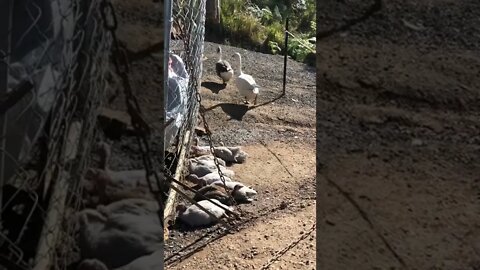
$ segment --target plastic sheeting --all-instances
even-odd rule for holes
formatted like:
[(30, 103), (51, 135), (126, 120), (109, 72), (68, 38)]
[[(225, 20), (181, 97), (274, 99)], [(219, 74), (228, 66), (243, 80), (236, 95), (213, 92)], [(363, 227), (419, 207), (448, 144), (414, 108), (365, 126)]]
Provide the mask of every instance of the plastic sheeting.
[(170, 123), (165, 129), (165, 146), (167, 147), (171, 146), (185, 120), (185, 116), (188, 112), (187, 107), (189, 76), (185, 68), (185, 65), (182, 59), (177, 55), (172, 53), (169, 60), (168, 85), (168, 91), (166, 103), (166, 122)]

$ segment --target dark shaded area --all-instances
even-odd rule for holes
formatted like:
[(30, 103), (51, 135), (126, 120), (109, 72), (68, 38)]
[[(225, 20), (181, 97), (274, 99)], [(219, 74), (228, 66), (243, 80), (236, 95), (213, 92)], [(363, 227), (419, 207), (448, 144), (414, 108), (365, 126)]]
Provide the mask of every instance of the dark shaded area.
[(217, 104), (205, 109), (205, 111), (209, 111), (219, 107), (228, 115), (230, 116), (232, 120), (242, 121), (246, 113), (250, 110), (252, 110), (258, 107), (264, 106), (274, 102), (285, 96), (282, 93), (281, 95), (273, 99), (257, 105), (250, 106), (247, 104), (224, 103), (221, 103)]
[(184, 224), (181, 220), (177, 218), (175, 221), (176, 222), (169, 222), (168, 227), (169, 230), (176, 230), (182, 233), (184, 233), (198, 230), (207, 229), (211, 227), (211, 225), (201, 226), (194, 227), (190, 227), (188, 224)]
[[(44, 221), (42, 217), (42, 207), (43, 205), (36, 193), (23, 190), (8, 184), (3, 186), (2, 203), (3, 211), (1, 212), (2, 226), (2, 231), (6, 233), (10, 241), (20, 248), (20, 250), (15, 250), (14, 246), (5, 241), (0, 241), (0, 254), (7, 257), (7, 254), (22, 254), (20, 258), (22, 262), (26, 262), (35, 256), (37, 246)], [(16, 259), (3, 257), (2, 264)], [(13, 269), (22, 269), (18, 263)]]
[(219, 105), (223, 111), (231, 117), (231, 119), (242, 121), (242, 120), (244, 116), (250, 109), (247, 105), (240, 104), (226, 103), (221, 103), (223, 104), (219, 104)]
[(206, 88), (212, 91), (212, 93), (217, 94), (219, 94), (220, 91), (225, 89), (226, 87), (227, 86), (221, 83), (219, 83), (208, 81), (201, 83), (201, 86)]

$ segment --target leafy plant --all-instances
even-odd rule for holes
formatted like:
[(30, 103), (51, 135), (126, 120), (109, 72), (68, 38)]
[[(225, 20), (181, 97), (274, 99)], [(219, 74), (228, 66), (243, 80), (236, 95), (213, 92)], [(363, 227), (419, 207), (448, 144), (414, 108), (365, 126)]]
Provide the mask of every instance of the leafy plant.
[(262, 8), (260, 8), (256, 5), (250, 5), (252, 6), (247, 6), (246, 10), (252, 15), (260, 20), (260, 21), (263, 25), (267, 25), (272, 23), (273, 21), (273, 14), (269, 8), (268, 7)]
[(310, 21), (310, 30), (313, 32), (311, 33), (316, 33), (316, 22), (317, 21), (314, 20)]
[(282, 50), (277, 42), (273, 41), (268, 41), (268, 46), (270, 50), (270, 52), (274, 54), (278, 54)]
[(295, 37), (290, 40), (289, 42), (287, 50), (289, 54), (290, 55), (296, 60), (300, 61), (304, 61), (308, 54), (315, 52), (315, 45), (301, 38)]
[(293, 59), (300, 61), (304, 61), (307, 56), (315, 51), (315, 45), (308, 41), (308, 37), (315, 36), (316, 32), (315, 13), (315, 0), (281, 0), (223, 0), (221, 3), (221, 18), (225, 36), (232, 44), (246, 48), (262, 49), (267, 52), (274, 54), (280, 53), (284, 50), (285, 26), (285, 18), (289, 17), (289, 32), (295, 33), (295, 37), (290, 37), (287, 52)]
[(273, 14), (274, 20), (279, 21), (283, 21), (283, 18), (279, 8), (277, 5), (275, 5)]

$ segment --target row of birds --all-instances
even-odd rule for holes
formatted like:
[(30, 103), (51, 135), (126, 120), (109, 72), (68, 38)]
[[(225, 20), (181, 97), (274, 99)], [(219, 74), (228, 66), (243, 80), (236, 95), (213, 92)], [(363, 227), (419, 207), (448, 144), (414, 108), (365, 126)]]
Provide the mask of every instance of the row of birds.
[[(79, 234), (78, 243), (82, 260), (76, 269), (81, 270), (134, 270), (161, 269), (163, 265), (163, 243), (164, 237), (158, 214), (158, 204), (150, 193), (148, 185), (145, 180), (145, 170), (133, 170), (115, 171), (107, 168), (111, 153), (110, 145), (101, 142), (98, 146), (101, 158), (99, 168), (90, 168), (85, 176), (84, 183), (86, 194), (84, 203), (89, 207), (78, 213)], [(250, 187), (232, 179), (236, 174), (226, 167), (227, 163), (244, 163), (248, 155), (239, 147), (230, 147), (220, 146), (214, 148), (214, 157), (210, 152), (210, 148), (206, 146), (198, 146), (198, 139), (190, 152), (192, 157), (188, 161), (189, 174), (186, 178), (197, 185), (198, 189), (193, 199), (218, 219), (223, 217), (234, 211), (233, 204), (252, 202), (257, 192)], [(194, 204), (188, 207), (180, 204), (177, 208), (177, 218), (190, 227), (207, 226), (217, 221)], [(242, 72), (242, 59), (240, 53), (235, 53), (239, 64), (238, 72), (235, 79), (235, 85), (247, 105), (252, 98), (256, 104), (259, 88), (252, 76)], [(216, 72), (225, 85), (234, 77), (234, 72), (229, 62), (222, 59), (222, 50), (218, 47), (219, 60), (216, 64)], [(216, 158), (223, 176), (222, 180), (214, 160)]]
[[(90, 168), (85, 176), (84, 182), (86, 202), (90, 207), (79, 212), (77, 221), (79, 229), (77, 242), (79, 247), (82, 260), (76, 269), (81, 270), (136, 270), (161, 269), (162, 262), (163, 244), (165, 237), (158, 214), (158, 204), (149, 191), (149, 187), (145, 180), (145, 170), (132, 170), (116, 171), (109, 169), (108, 164), (111, 154), (110, 146), (105, 143), (99, 143), (98, 148), (101, 159), (98, 168)], [(231, 203), (251, 202), (258, 193), (252, 188), (233, 180), (235, 173), (226, 167), (227, 163), (244, 163), (248, 155), (239, 147), (231, 147), (219, 146), (214, 148), (214, 154), (220, 165), (221, 170), (225, 175), (225, 187), (214, 162), (214, 156), (210, 154), (210, 148), (206, 146), (198, 146), (198, 139), (189, 152), (192, 157), (188, 161), (188, 167), (191, 174), (186, 178), (196, 183), (200, 187), (195, 196), (194, 200), (217, 218), (228, 217), (229, 213), (235, 211)], [(200, 209), (196, 204), (187, 207), (181, 204), (177, 208), (177, 218), (191, 227), (206, 226), (218, 221)]]
[[(249, 74), (243, 73), (242, 68), (242, 58), (241, 54), (237, 52), (233, 55), (238, 61), (238, 71), (235, 78), (234, 82), (237, 89), (241, 96), (245, 98), (244, 103), (249, 105), (249, 101), (254, 100), (253, 104), (256, 105), (260, 87), (255, 81), (253, 77)], [(222, 54), (222, 50), (220, 46), (217, 47), (217, 52), (219, 55), (219, 59), (215, 65), (216, 74), (222, 79), (224, 86), (234, 77), (235, 73), (231, 65), (228, 61), (223, 59)]]
[[(187, 208), (183, 204), (177, 207), (177, 216), (180, 221), (191, 227), (204, 227), (216, 223), (217, 219), (224, 217), (229, 217), (229, 213), (234, 212), (233, 204), (251, 203), (254, 199), (257, 193), (253, 188), (233, 179), (235, 172), (227, 168), (227, 163), (235, 163), (240, 164), (246, 161), (248, 155), (240, 146), (230, 147), (222, 146), (214, 147), (214, 156), (210, 154), (210, 146), (198, 146), (198, 139), (190, 152), (191, 157), (188, 161), (188, 168), (189, 174), (186, 179), (197, 185), (196, 193), (193, 199), (201, 206), (215, 216), (214, 218), (203, 211), (195, 204), (193, 204)], [(215, 163), (214, 159), (217, 159), (218, 167)], [(220, 171), (224, 177), (220, 176)]]
[(158, 214), (159, 206), (149, 191), (148, 184), (145, 180), (146, 170), (111, 170), (108, 166), (111, 155), (111, 146), (103, 141), (96, 145), (100, 158), (98, 167), (88, 169), (83, 181), (84, 201), (86, 208), (78, 213), (76, 221), (78, 225), (77, 243), (79, 248), (81, 261), (76, 270), (138, 270), (163, 269), (163, 252), (164, 232)]

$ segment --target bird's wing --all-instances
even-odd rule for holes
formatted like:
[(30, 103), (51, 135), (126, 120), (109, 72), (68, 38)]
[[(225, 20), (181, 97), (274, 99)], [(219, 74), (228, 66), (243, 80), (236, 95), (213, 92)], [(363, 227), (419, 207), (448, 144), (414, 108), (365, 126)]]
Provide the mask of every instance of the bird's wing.
[(259, 87), (256, 83), (252, 76), (251, 76), (247, 74), (244, 74), (238, 77), (238, 78), (241, 83), (246, 90), (252, 90)]
[(245, 81), (249, 83), (252, 87), (259, 87), (252, 76), (248, 74), (243, 74), (242, 76)]
[(217, 71), (222, 72), (226, 72), (232, 70), (231, 65), (227, 62), (223, 60), (216, 62), (216, 67)]
[(223, 64), (219, 62), (217, 62), (216, 65), (216, 71), (218, 76), (220, 73), (227, 72), (228, 70), (228, 68)]

